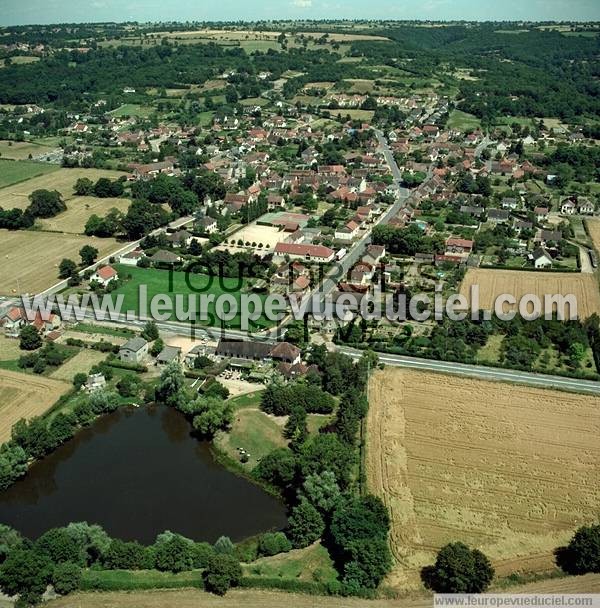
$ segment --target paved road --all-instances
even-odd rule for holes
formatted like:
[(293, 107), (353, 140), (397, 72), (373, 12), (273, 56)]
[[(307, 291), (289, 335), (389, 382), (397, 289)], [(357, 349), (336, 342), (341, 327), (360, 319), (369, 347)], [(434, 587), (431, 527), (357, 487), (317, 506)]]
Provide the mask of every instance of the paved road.
[[(496, 368), (416, 358), (404, 356), (379, 353), (379, 358), (382, 363), (396, 367), (402, 367), (469, 377), (485, 380), (508, 382), (541, 388), (552, 388), (588, 394), (600, 395), (600, 382), (575, 379)], [(362, 357), (362, 351), (343, 346), (338, 346), (337, 350), (356, 359)]]

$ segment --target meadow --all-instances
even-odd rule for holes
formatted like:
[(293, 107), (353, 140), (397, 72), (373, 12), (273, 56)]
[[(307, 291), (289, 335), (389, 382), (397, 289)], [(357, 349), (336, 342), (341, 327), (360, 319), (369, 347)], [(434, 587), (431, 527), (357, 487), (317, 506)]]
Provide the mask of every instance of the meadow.
[[(16, 160), (0, 159), (0, 188), (4, 189), (9, 186), (13, 186), (19, 184), (28, 180), (56, 172), (60, 169), (57, 165), (21, 160)], [(0, 206), (4, 206), (1, 202), (5, 193), (0, 190)]]
[[(242, 288), (238, 289), (238, 280), (230, 278), (221, 279), (217, 276), (212, 277), (202, 274), (191, 274), (181, 271), (170, 271), (151, 268), (145, 269), (119, 265), (115, 265), (121, 277), (125, 279), (122, 286), (113, 292), (114, 295), (123, 295), (122, 312), (132, 311), (135, 315), (140, 313), (140, 287), (145, 286), (147, 295), (145, 304), (147, 311), (150, 311), (150, 303), (154, 297), (160, 294), (170, 295), (175, 302), (175, 295), (182, 294), (185, 303), (182, 309), (187, 310), (187, 295), (203, 296), (212, 295), (218, 297), (226, 293), (234, 296), (239, 306), (242, 292), (247, 291), (249, 282), (244, 281)], [(215, 304), (211, 301), (206, 309), (207, 320), (198, 322), (203, 325), (219, 326), (221, 322), (215, 317)], [(231, 321), (225, 322), (225, 326), (231, 328), (239, 328), (241, 320), (239, 313)], [(256, 327), (266, 328), (274, 325), (274, 322), (262, 318), (256, 321)], [(175, 311), (170, 311), (169, 320), (176, 320)]]

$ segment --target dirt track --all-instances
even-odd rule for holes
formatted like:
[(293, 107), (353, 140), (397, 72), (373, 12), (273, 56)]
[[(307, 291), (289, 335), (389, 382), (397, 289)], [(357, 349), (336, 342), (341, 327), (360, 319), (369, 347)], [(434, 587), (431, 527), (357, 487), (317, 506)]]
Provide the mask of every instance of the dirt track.
[(600, 398), (481, 381), (401, 369), (390, 369), (375, 373), (370, 384), (370, 407), (367, 424), (366, 468), (369, 489), (384, 498), (392, 517), (391, 547), (398, 565), (388, 580), (391, 586), (402, 589), (419, 587), (419, 568), (434, 561), (436, 551), (446, 543), (459, 540), (480, 548), (489, 555), (502, 576), (517, 571), (541, 571), (553, 569), (552, 550), (567, 541), (577, 525), (597, 520), (600, 498), (600, 450), (597, 439), (600, 428)]
[[(319, 597), (273, 592), (249, 590), (233, 590), (222, 598), (195, 590), (179, 590), (175, 591), (159, 591), (128, 593), (122, 592), (78, 594), (47, 603), (48, 608), (204, 608), (364, 608), (432, 608), (432, 598), (422, 593), (415, 597), (396, 600), (380, 600), (370, 601), (348, 598)], [(537, 582), (504, 590), (501, 592), (520, 593), (600, 593), (600, 574), (592, 574), (581, 577), (570, 577)]]

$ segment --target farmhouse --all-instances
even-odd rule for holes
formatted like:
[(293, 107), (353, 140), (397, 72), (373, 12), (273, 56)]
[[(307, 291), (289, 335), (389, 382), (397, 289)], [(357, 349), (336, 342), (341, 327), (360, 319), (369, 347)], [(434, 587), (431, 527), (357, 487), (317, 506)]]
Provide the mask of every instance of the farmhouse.
[(321, 245), (313, 245), (290, 243), (280, 243), (275, 246), (274, 255), (280, 257), (288, 256), (292, 259), (301, 259), (309, 261), (323, 262), (326, 263), (330, 262), (334, 259), (335, 253), (332, 249)]
[(118, 274), (116, 270), (110, 266), (104, 266), (99, 268), (92, 274), (90, 278), (90, 282), (96, 282), (105, 287), (112, 281), (118, 279)]
[(11, 307), (0, 319), (0, 324), (2, 327), (6, 336), (9, 337), (17, 338), (19, 335), (21, 327), (26, 324), (26, 318), (24, 310), (18, 307)]
[(148, 353), (148, 344), (146, 340), (140, 337), (135, 337), (126, 342), (119, 350), (119, 357), (121, 361), (131, 363), (137, 364), (141, 363)]

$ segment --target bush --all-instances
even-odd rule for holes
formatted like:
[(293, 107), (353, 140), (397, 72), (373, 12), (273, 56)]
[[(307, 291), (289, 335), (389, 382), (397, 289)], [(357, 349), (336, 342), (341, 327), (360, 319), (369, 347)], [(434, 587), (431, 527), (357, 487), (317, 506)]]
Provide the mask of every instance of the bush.
[(64, 562), (56, 566), (52, 575), (52, 584), (57, 594), (66, 595), (80, 588), (82, 570), (78, 564), (70, 562)]
[(421, 577), (425, 587), (439, 593), (482, 593), (489, 587), (494, 575), (494, 570), (489, 560), (483, 553), (476, 549), (472, 549), (460, 542), (445, 545), (439, 552), (434, 565), (423, 568), (421, 572)]
[(154, 551), (154, 556), (155, 568), (160, 571), (180, 572), (193, 569), (195, 555), (194, 548), (194, 542), (179, 535), (171, 534), (170, 537), (165, 538), (166, 534), (158, 536), (157, 541), (153, 547)]
[(54, 564), (58, 564), (66, 562), (76, 563), (80, 563), (82, 557), (80, 548), (73, 538), (65, 528), (55, 528), (49, 530), (39, 537), (35, 544), (36, 551), (46, 555)]
[(272, 556), (281, 553), (289, 552), (292, 548), (291, 543), (283, 532), (277, 532), (273, 533), (266, 533), (261, 536), (258, 545), (258, 551), (260, 556)]
[(114, 569), (137, 570), (146, 569), (152, 566), (150, 554), (145, 547), (136, 542), (125, 542), (115, 538), (111, 543), (102, 560), (105, 567), (109, 569)]
[(580, 575), (588, 573), (600, 573), (600, 524), (589, 526), (582, 526), (577, 530), (567, 546), (558, 548), (555, 552), (557, 565), (567, 574), (576, 575)]
[(204, 584), (207, 591), (220, 595), (224, 595), (231, 587), (239, 585), (242, 578), (242, 569), (240, 563), (233, 555), (221, 554), (215, 554), (210, 560), (203, 574)]

